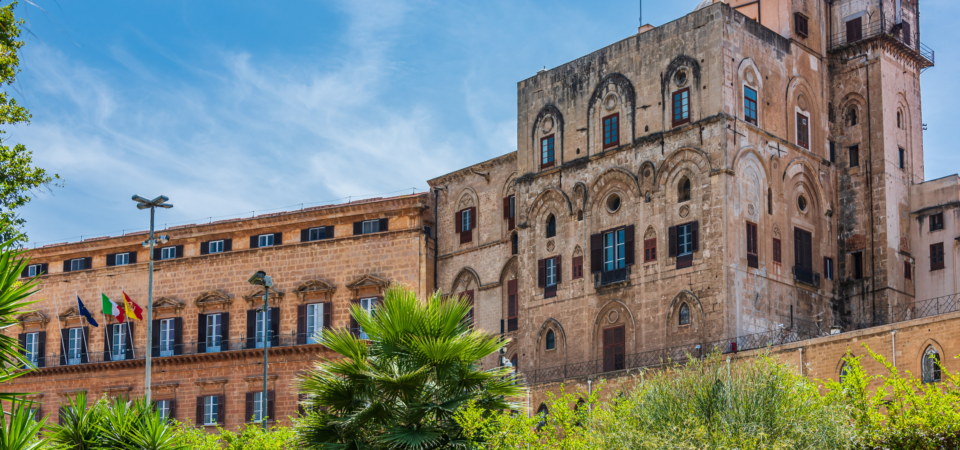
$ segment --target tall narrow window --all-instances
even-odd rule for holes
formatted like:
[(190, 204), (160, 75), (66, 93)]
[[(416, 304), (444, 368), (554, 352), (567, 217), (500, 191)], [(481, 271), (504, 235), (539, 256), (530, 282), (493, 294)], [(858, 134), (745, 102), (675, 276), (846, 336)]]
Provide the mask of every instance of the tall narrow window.
[(545, 340), (545, 347), (547, 350), (551, 350), (555, 349), (555, 334), (553, 330), (548, 330)]
[(625, 229), (621, 229), (610, 232), (604, 233), (604, 271), (611, 271), (625, 267), (626, 260), (625, 237)]
[(550, 258), (545, 260), (546, 276), (546, 286), (548, 287), (553, 286), (557, 284), (557, 279), (556, 262), (555, 258)]
[(546, 229), (546, 238), (551, 238), (556, 236), (556, 219), (554, 215), (550, 214), (547, 220)]
[(82, 355), (82, 351), (84, 347), (84, 343), (83, 328), (71, 328), (68, 332), (68, 364), (73, 365), (81, 363)]
[(857, 110), (856, 106), (850, 106), (847, 112), (846, 116), (846, 120), (847, 126), (854, 126), (858, 124), (858, 117)]
[(618, 114), (614, 114), (603, 118), (603, 148), (605, 149), (619, 145), (619, 135)]
[(748, 123), (755, 125), (757, 125), (757, 94), (756, 90), (745, 86), (744, 89), (744, 120)]
[(912, 265), (910, 261), (904, 261), (904, 277), (907, 281), (912, 279)]
[(126, 348), (127, 334), (127, 327), (122, 324), (114, 324), (112, 329), (111, 344), (111, 359), (114, 361), (119, 361), (124, 360)]
[(902, 123), (901, 125), (902, 118), (902, 114), (899, 110), (897, 113), (897, 127), (898, 129), (902, 129)]
[(685, 303), (683, 303), (680, 308), (678, 316), (679, 316), (679, 325), (690, 325), (690, 313), (688, 305)]
[(541, 139), (541, 169), (545, 169), (554, 166), (554, 136), (550, 135)]
[(218, 396), (205, 396), (203, 399), (203, 425), (216, 425), (218, 422)]
[(516, 331), (518, 328), (518, 314), (517, 291), (517, 279), (508, 280), (507, 286), (508, 290), (507, 321), (507, 332)]
[(759, 268), (758, 257), (757, 225), (751, 222), (746, 222), (746, 244), (748, 267), (755, 268)]
[(690, 121), (690, 116), (689, 87), (676, 92), (672, 96), (672, 126), (674, 127), (691, 122)]
[(678, 186), (678, 202), (682, 202), (689, 201), (691, 197), (691, 182), (687, 177), (683, 177), (680, 182)]
[(264, 418), (264, 403), (266, 399), (263, 397), (264, 391), (257, 391), (253, 393), (253, 409), (252, 420), (255, 424), (261, 422)]
[(847, 363), (843, 361), (840, 371), (839, 382), (842, 384), (845, 380), (849, 372), (849, 368)]
[(653, 238), (644, 240), (644, 262), (651, 262), (657, 260), (657, 242), (656, 238)]
[(858, 280), (863, 278), (864, 271), (863, 270), (863, 263), (862, 252), (856, 252), (852, 254), (852, 273), (853, 279)]
[(835, 163), (836, 161), (836, 144), (834, 141), (830, 141), (829, 146), (829, 159), (831, 163)]
[(518, 253), (518, 234), (514, 233), (511, 238), (511, 254), (513, 255), (517, 255)]
[(170, 418), (172, 399), (165, 399), (163, 400), (158, 400), (154, 401), (154, 406), (156, 411), (160, 414), (162, 418), (166, 419)]
[(944, 243), (938, 243), (930, 245), (930, 250), (931, 270), (937, 270), (945, 268), (944, 256)]
[(608, 328), (603, 330), (603, 349), (604, 371), (606, 372), (625, 369), (624, 361), (625, 351), (625, 330), (624, 326)]
[(572, 273), (572, 279), (579, 279), (583, 277), (583, 256), (573, 256)]
[(944, 228), (943, 213), (942, 212), (929, 216), (930, 221), (929, 224), (929, 231), (933, 232), (934, 231), (942, 230)]
[(160, 321), (160, 356), (172, 356), (174, 353), (175, 331), (175, 319), (165, 319)]
[(849, 167), (859, 167), (859, 148), (857, 144), (853, 146), (849, 147)]
[(936, 383), (941, 381), (941, 372), (939, 352), (932, 346), (928, 346), (923, 355), (922, 364), (922, 383)]
[(773, 262), (777, 264), (782, 263), (781, 242), (779, 238), (773, 238), (772, 242), (773, 258)]
[(862, 16), (852, 20), (847, 21), (845, 25), (846, 29), (846, 42), (851, 43), (856, 42), (862, 39)]
[(507, 230), (509, 231), (515, 229), (515, 218), (516, 214), (515, 205), (515, 195), (511, 195), (504, 198), (503, 201), (503, 219), (508, 220), (508, 224)]
[(899, 168), (901, 169), (905, 169), (905, 151), (902, 147), (898, 149), (899, 163)]
[(222, 338), (222, 319), (221, 314), (208, 314), (206, 317), (206, 352), (218, 352), (221, 350)]
[(805, 149), (809, 149), (809, 118), (801, 113), (797, 113), (797, 121), (796, 125), (797, 133), (797, 145)]
[(39, 332), (34, 332), (25, 334), (24, 356), (33, 367), (38, 367), (39, 353)]
[(833, 259), (828, 257), (824, 257), (824, 272), (826, 280), (833, 280), (834, 276)]
[[(368, 298), (360, 299), (359, 303), (362, 310), (372, 316), (376, 316), (377, 303), (378, 299), (374, 297), (375, 298)], [(368, 339), (368, 335), (360, 328), (359, 330), (359, 335), (361, 339)]]
[(322, 331), (323, 325), (324, 303), (315, 303), (306, 305), (306, 344), (313, 344), (317, 342), (316, 339), (317, 334)]
[(901, 29), (902, 41), (908, 46), (910, 46), (912, 41), (912, 35), (910, 26), (910, 22), (902, 21), (901, 24)]
[(795, 228), (794, 238), (795, 250), (795, 266), (811, 273), (813, 269), (812, 254), (812, 234), (805, 230), (799, 228)]

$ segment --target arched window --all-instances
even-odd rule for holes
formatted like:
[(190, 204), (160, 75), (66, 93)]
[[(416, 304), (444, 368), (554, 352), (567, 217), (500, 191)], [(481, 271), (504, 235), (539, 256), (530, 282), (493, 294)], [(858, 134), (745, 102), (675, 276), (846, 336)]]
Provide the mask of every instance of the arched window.
[(553, 330), (548, 330), (545, 340), (546, 341), (545, 346), (547, 350), (550, 350), (555, 349), (555, 334)]
[(683, 177), (680, 181), (678, 187), (678, 202), (682, 202), (689, 201), (691, 196), (691, 185), (690, 181), (687, 177)]
[(843, 362), (843, 364), (840, 371), (840, 375), (839, 380), (841, 384), (844, 383), (849, 371), (849, 368), (846, 362)]
[(690, 313), (688, 305), (685, 303), (683, 303), (680, 308), (679, 313), (679, 325), (690, 325)]
[(511, 358), (510, 360), (514, 373), (519, 373), (518, 360), (518, 355), (514, 354)]
[(518, 253), (518, 234), (514, 233), (511, 238), (511, 254), (513, 255), (517, 255)]
[(848, 126), (853, 126), (858, 124), (857, 110), (855, 106), (851, 106), (848, 110), (846, 114), (846, 121)]
[(542, 402), (537, 411), (537, 415), (539, 416), (538, 426), (536, 427), (538, 431), (544, 426), (546, 425), (547, 421), (547, 417), (549, 413), (548, 407)]
[(941, 375), (940, 358), (936, 349), (932, 346), (928, 346), (923, 355), (922, 364), (922, 383), (935, 383), (941, 381)]
[(546, 234), (546, 238), (551, 238), (556, 236), (556, 219), (554, 215), (550, 214), (547, 219)]
[(897, 111), (897, 127), (898, 129), (902, 129), (901, 120), (901, 111)]

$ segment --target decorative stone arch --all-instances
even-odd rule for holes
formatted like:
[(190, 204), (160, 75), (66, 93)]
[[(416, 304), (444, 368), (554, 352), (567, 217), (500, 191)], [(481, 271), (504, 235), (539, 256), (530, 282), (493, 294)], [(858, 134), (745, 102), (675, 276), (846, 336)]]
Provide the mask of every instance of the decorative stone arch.
[(842, 130), (852, 125), (850, 125), (847, 120), (849, 108), (855, 108), (858, 120), (857, 126), (861, 125), (864, 121), (866, 100), (863, 96), (856, 92), (850, 92), (844, 96), (839, 105), (840, 120), (843, 122)]
[(336, 287), (330, 283), (319, 279), (311, 279), (300, 284), (294, 291), (300, 303), (302, 303), (309, 299), (310, 301), (318, 298), (323, 299), (331, 299), (336, 290)]
[[(536, 339), (535, 363), (537, 369), (565, 365), (567, 361), (567, 343), (564, 329), (560, 322), (552, 317), (548, 317), (544, 322), (538, 331)], [(554, 331), (556, 348), (552, 350), (547, 350), (545, 346), (547, 331)], [(549, 361), (544, 361), (548, 359), (546, 355), (550, 355)], [(550, 364), (543, 364), (547, 362)]]
[[(635, 124), (636, 98), (636, 92), (632, 84), (627, 77), (619, 73), (610, 73), (603, 77), (594, 89), (587, 106), (587, 149), (586, 156), (591, 155), (592, 145), (591, 131), (596, 127), (598, 136), (602, 136), (602, 128), (601, 118), (615, 111), (605, 111), (601, 112), (596, 109), (597, 102), (606, 99), (611, 94), (617, 97), (616, 109), (621, 115), (619, 121), (619, 137), (627, 137), (627, 142), (620, 141), (620, 145), (631, 144), (636, 136)], [(602, 151), (602, 141), (599, 141), (599, 150)], [(628, 124), (625, 135), (623, 124)]]
[[(807, 188), (810, 189), (818, 207), (825, 215), (832, 216), (833, 213), (832, 206), (825, 197), (823, 187), (818, 176), (818, 172), (809, 161), (802, 157), (797, 157), (788, 163), (785, 168), (783, 176), (784, 190), (784, 196), (788, 190), (788, 186), (792, 188), (796, 184), (805, 179), (807, 180)], [(788, 179), (793, 183), (788, 185)], [(797, 180), (798, 175), (803, 177)]]
[[(518, 258), (515, 254), (514, 256), (510, 257), (503, 266), (500, 272), (499, 279), (501, 283), (505, 283), (509, 278), (511, 274), (515, 277), (519, 277), (519, 265)], [(468, 267), (463, 270), (467, 270), (473, 271)], [(461, 273), (463, 273), (462, 269)]]
[(562, 162), (565, 122), (562, 114), (556, 106), (551, 104), (547, 104), (541, 108), (532, 124), (531, 137), (531, 146), (533, 153), (534, 168), (538, 170), (541, 164), (540, 153), (540, 139), (554, 134), (554, 156), (555, 166), (559, 166)]
[(643, 234), (643, 239), (645, 240), (650, 239), (654, 239), (657, 237), (657, 233), (655, 228), (651, 225), (649, 225), (645, 230)]
[(39, 311), (31, 311), (17, 317), (17, 321), (21, 329), (25, 331), (30, 330), (41, 330), (45, 329), (50, 320), (48, 317)]
[(512, 172), (507, 178), (502, 187), (501, 198), (505, 198), (511, 195), (516, 195), (516, 186), (517, 172)]
[(788, 137), (787, 141), (797, 146), (797, 129), (797, 113), (803, 113), (809, 117), (809, 147), (808, 151), (818, 155), (822, 156), (823, 148), (822, 144), (826, 138), (823, 134), (821, 124), (821, 116), (818, 108), (819, 98), (813, 95), (814, 90), (810, 88), (810, 83), (798, 74), (791, 79), (787, 89), (785, 103), (787, 107), (785, 113)]
[(902, 116), (902, 125), (900, 129), (908, 132), (908, 138), (913, 128), (910, 126), (912, 117), (911, 116), (910, 102), (908, 100), (906, 96), (903, 92), (898, 92), (896, 95), (898, 106), (898, 112), (900, 112)]
[[(750, 86), (757, 87), (761, 89), (763, 88), (763, 78), (759, 69), (752, 57), (747, 57), (740, 61), (738, 68), (738, 77), (741, 81)], [(753, 70), (756, 79), (752, 82), (746, 79), (745, 75), (747, 74), (748, 70)]]
[(479, 196), (473, 188), (469, 187), (465, 187), (460, 192), (457, 197), (455, 212), (470, 207), (476, 207), (479, 215), (480, 205)]
[(742, 59), (738, 67), (738, 79), (741, 87), (736, 94), (738, 101), (738, 117), (746, 118), (744, 107), (744, 91), (743, 87), (749, 87), (757, 92), (757, 126), (762, 128), (763, 124), (759, 123), (763, 120), (762, 106), (766, 106), (760, 100), (763, 96), (763, 78), (759, 69), (752, 58), (749, 57)]
[(472, 286), (477, 292), (482, 285), (479, 276), (475, 270), (468, 266), (461, 269), (453, 280), (449, 294), (455, 294), (469, 290)]
[(583, 256), (583, 251), (580, 245), (578, 244), (577, 244), (574, 249), (572, 255), (574, 256), (572, 257)]
[(604, 170), (591, 184), (588, 191), (588, 199), (585, 210), (592, 213), (598, 203), (603, 200), (602, 194), (609, 190), (611, 185), (620, 184), (623, 189), (623, 193), (629, 195), (630, 199), (622, 199), (625, 201), (636, 201), (639, 197), (639, 185), (635, 175), (631, 172), (623, 167), (615, 166)]
[(209, 310), (219, 310), (226, 311), (232, 303), (233, 299), (227, 294), (221, 291), (215, 290), (209, 290), (201, 293), (194, 301), (195, 306), (199, 309), (201, 313), (205, 313)]
[[(695, 122), (697, 115), (702, 111), (701, 102), (701, 68), (697, 59), (686, 55), (680, 55), (673, 59), (666, 68), (661, 79), (662, 130), (672, 129), (672, 112), (669, 108), (672, 103), (672, 94), (680, 89), (689, 88), (690, 121)], [(677, 86), (675, 82), (675, 76), (679, 70), (688, 70), (691, 76), (683, 86)]]
[[(599, 310), (595, 318), (593, 326), (593, 348), (596, 353), (602, 355), (603, 347), (603, 330), (614, 326), (623, 325), (625, 333), (624, 339), (625, 343), (625, 354), (635, 353), (640, 346), (640, 341), (642, 334), (638, 328), (636, 320), (630, 308), (622, 301), (613, 299), (606, 302)], [(611, 314), (614, 310), (616, 314)]]
[(561, 190), (554, 188), (547, 188), (539, 193), (530, 206), (523, 221), (529, 225), (530, 218), (539, 218), (543, 212), (551, 207), (555, 207), (558, 214), (565, 212), (568, 215), (573, 215), (572, 206), (568, 196)]
[[(753, 148), (748, 147), (740, 150), (734, 159), (733, 167), (735, 172), (735, 180), (736, 194), (733, 199), (733, 216), (757, 225), (760, 229), (758, 236), (766, 236), (765, 228), (768, 205), (767, 200), (769, 181), (768, 173), (761, 155)], [(747, 236), (743, 233), (734, 233), (734, 239), (738, 242), (736, 246), (739, 257), (743, 259), (748, 259), (746, 242)], [(758, 239), (758, 255), (764, 255), (765, 239)]]
[(585, 183), (581, 181), (577, 181), (574, 185), (573, 190), (572, 207), (576, 212), (578, 220), (582, 219), (582, 213), (586, 211), (588, 196), (588, 191), (589, 189)]
[(658, 186), (665, 187), (667, 182), (676, 167), (685, 162), (689, 162), (696, 166), (700, 174), (707, 175), (711, 172), (713, 168), (711, 163), (707, 154), (700, 149), (692, 147), (684, 147), (673, 152), (669, 155), (661, 166), (661, 169), (656, 173)]
[(389, 280), (370, 274), (366, 274), (361, 276), (352, 282), (347, 284), (346, 287), (352, 291), (355, 298), (360, 297), (362, 290), (365, 295), (372, 292), (378, 295), (382, 295), (390, 283)]
[(937, 340), (933, 338), (928, 338), (923, 341), (915, 355), (915, 360), (918, 361), (918, 367), (921, 367), (921, 371), (918, 371), (918, 373), (922, 373), (922, 361), (925, 353), (928, 347), (933, 347), (937, 352), (940, 356), (941, 363), (945, 363), (944, 358), (945, 352), (942, 344)]
[(703, 307), (698, 297), (689, 290), (681, 290), (673, 299), (669, 305), (666, 319), (669, 324), (682, 303), (687, 303), (691, 308), (691, 312), (696, 311), (702, 321), (705, 316)]
[(642, 162), (637, 174), (639, 182), (641, 197), (646, 204), (652, 201), (652, 197), (657, 188), (656, 182), (657, 172), (657, 167), (654, 162), (647, 160)]

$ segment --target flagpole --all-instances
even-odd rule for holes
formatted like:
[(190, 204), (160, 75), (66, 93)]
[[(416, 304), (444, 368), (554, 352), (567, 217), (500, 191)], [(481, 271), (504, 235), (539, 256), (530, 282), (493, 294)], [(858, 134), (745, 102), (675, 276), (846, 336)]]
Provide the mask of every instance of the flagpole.
[(68, 355), (66, 355), (66, 347), (63, 338), (62, 330), (62, 326), (59, 315), (59, 308), (57, 299), (56, 294), (54, 294), (55, 306), (57, 310), (57, 315), (56, 313), (57, 318), (58, 326), (60, 333), (60, 339), (62, 350), (64, 357), (65, 362)]
[(127, 326), (127, 334), (129, 337), (129, 341), (131, 349), (132, 358), (136, 360), (134, 340), (134, 337), (129, 326), (131, 318), (127, 314), (127, 307), (126, 302), (125, 291), (123, 285), (121, 285), (121, 291), (123, 298), (123, 305), (124, 309), (125, 323)]
[[(86, 333), (83, 326), (84, 317), (81, 313), (82, 310), (78, 293), (75, 290), (75, 296), (77, 300), (78, 315), (80, 316), (80, 322), (81, 328), (80, 332), (84, 345), (84, 349), (87, 352), (82, 352), (87, 354), (88, 364), (89, 362), (89, 347), (86, 338)], [(81, 353), (81, 364), (83, 355)], [(88, 323), (89, 326), (89, 320)]]

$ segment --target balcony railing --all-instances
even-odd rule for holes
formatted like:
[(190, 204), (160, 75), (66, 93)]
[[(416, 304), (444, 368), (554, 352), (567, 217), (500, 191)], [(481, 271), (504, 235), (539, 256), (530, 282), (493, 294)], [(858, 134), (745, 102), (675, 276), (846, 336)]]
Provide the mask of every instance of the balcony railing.
[(596, 288), (624, 281), (628, 279), (630, 274), (630, 267), (629, 265), (622, 268), (609, 271), (605, 271), (594, 274), (594, 283)]
[(854, 33), (848, 34), (845, 26), (841, 26), (841, 30), (828, 38), (828, 51), (832, 52), (850, 45), (876, 38), (881, 38), (892, 44), (901, 50), (910, 53), (917, 61), (922, 68), (932, 67), (935, 63), (935, 52), (930, 48), (920, 42), (918, 33), (911, 31), (908, 36), (900, 28), (895, 31), (888, 30), (889, 27), (879, 20), (861, 27), (861, 32), (859, 36)]
[[(47, 368), (71, 366), (80, 366), (105, 363), (144, 360), (147, 348), (143, 347), (133, 347), (129, 352), (125, 351), (117, 354), (102, 350), (92, 350), (71, 354), (56, 353), (37, 358), (33, 368)], [(263, 348), (261, 339), (248, 338), (241, 334), (241, 338), (219, 341), (219, 346), (211, 346), (206, 343), (193, 342), (165, 347), (153, 346), (153, 358), (163, 358), (190, 355), (213, 354)], [(312, 337), (304, 334), (286, 334), (278, 336), (272, 336), (270, 348), (279, 348), (310, 344)]]
[(820, 289), (820, 274), (800, 266), (793, 266), (793, 273), (795, 281)]

